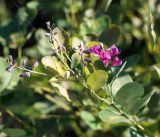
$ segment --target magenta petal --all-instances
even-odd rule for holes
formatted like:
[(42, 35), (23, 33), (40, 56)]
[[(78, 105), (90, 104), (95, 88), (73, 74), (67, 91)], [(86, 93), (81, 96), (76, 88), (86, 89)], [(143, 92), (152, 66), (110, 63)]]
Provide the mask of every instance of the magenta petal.
[(103, 62), (103, 60), (107, 60), (111, 59), (110, 53), (107, 51), (103, 51), (101, 52), (100, 53), (100, 58)]
[(90, 50), (94, 55), (99, 55), (102, 50), (102, 47), (98, 45), (91, 47)]
[(112, 63), (112, 66), (115, 67), (120, 66), (122, 64), (122, 60), (117, 57), (115, 57)]
[(103, 60), (104, 65), (108, 65), (109, 61), (110, 60)]
[(120, 54), (120, 50), (114, 45), (112, 45), (109, 50), (111, 56), (115, 56), (119, 54)]

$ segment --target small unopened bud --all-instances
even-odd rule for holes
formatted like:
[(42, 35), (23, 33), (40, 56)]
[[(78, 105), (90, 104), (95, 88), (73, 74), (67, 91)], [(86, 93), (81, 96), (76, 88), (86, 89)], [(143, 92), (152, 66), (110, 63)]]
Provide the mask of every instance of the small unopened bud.
[(65, 74), (64, 78), (65, 76), (65, 79), (69, 79), (70, 75), (70, 71), (66, 71)]
[(23, 59), (21, 63), (21, 67), (25, 67), (26, 63), (26, 59)]
[(13, 63), (13, 58), (10, 54), (9, 56), (9, 61), (12, 65)]
[(92, 53), (91, 52), (91, 50), (87, 49), (88, 50), (84, 50), (83, 53), (88, 54)]
[(10, 54), (6, 59), (7, 63), (12, 64), (14, 64), (14, 61), (12, 56)]
[(13, 65), (9, 65), (6, 69), (6, 71), (11, 72), (14, 68), (14, 66)]
[(25, 72), (21, 74), (18, 76), (22, 78), (29, 77), (30, 77), (30, 72)]
[(50, 21), (47, 21), (46, 24), (49, 28), (50, 26)]
[(37, 67), (39, 64), (39, 62), (37, 60), (32, 67), (33, 69)]
[(52, 35), (49, 33), (45, 33), (46, 38), (47, 37), (50, 37)]

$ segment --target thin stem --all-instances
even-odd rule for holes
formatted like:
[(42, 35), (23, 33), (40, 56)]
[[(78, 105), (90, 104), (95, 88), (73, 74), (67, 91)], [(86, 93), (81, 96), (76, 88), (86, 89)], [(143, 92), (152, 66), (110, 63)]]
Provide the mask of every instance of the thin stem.
[(70, 107), (69, 107), (64, 103), (63, 103), (60, 101), (58, 101), (53, 97), (48, 94), (41, 93), (41, 95), (42, 95), (48, 100), (56, 104), (60, 107), (67, 111), (70, 111), (71, 110)]
[(39, 72), (32, 70), (31, 70), (17, 66), (14, 66), (14, 67), (28, 72), (41, 75), (45, 76), (49, 76), (49, 75), (45, 73)]
[(20, 64), (22, 57), (22, 48), (20, 47), (18, 47), (18, 63)]
[(120, 74), (123, 70), (127, 63), (127, 61), (125, 61), (123, 65), (118, 72), (115, 77), (114, 77), (110, 83), (110, 85), (111, 87), (114, 81)]
[(65, 55), (70, 62), (72, 62), (71, 58), (70, 58), (66, 52), (64, 52)]
[(32, 128), (30, 127), (32, 126), (28, 125), (19, 118), (12, 112), (9, 110), (5, 108), (2, 108), (3, 111), (7, 113), (7, 114), (13, 118), (20, 124), (26, 128), (29, 129), (27, 128)]

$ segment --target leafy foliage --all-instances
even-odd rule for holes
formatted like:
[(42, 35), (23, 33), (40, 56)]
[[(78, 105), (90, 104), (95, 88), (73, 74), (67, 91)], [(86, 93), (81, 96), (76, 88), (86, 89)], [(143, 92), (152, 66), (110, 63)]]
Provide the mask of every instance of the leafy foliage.
[[(129, 137), (136, 136), (159, 136), (160, 112), (160, 88), (159, 84), (160, 72), (160, 56), (159, 51), (160, 39), (159, 0), (147, 0), (131, 1), (121, 0), (117, 1), (107, 0), (91, 0), (87, 1), (81, 0), (64, 0), (58, 1), (42, 0), (38, 1), (30, 0), (20, 0), (6, 1), (2, 0), (0, 3), (0, 105), (0, 137), (21, 137), (44, 136), (48, 137), (67, 136), (77, 137), (88, 136), (92, 137), (97, 136)], [(111, 67), (115, 56), (110, 56), (110, 48), (114, 43), (120, 50), (120, 57), (123, 63), (122, 67)], [(92, 54), (90, 49), (95, 46), (100, 46), (107, 54), (109, 58), (103, 57), (103, 61), (107, 61), (107, 63), (102, 62), (102, 56), (96, 55), (97, 49), (96, 48)], [(9, 64), (4, 60), (10, 54), (15, 58)], [(39, 64), (35, 63), (38, 59)], [(47, 21), (47, 27), (44, 25)], [(53, 24), (48, 22), (50, 20)]]

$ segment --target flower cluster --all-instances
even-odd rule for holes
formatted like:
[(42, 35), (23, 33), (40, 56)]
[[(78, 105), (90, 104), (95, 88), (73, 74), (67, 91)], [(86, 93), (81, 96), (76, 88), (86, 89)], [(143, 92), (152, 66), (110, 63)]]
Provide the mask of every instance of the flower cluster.
[(104, 50), (103, 51), (102, 46), (98, 45), (96, 45), (92, 47), (88, 50), (96, 56), (99, 56), (100, 59), (104, 64), (105, 65), (111, 64), (111, 66), (116, 67), (116, 66), (120, 66), (122, 64), (122, 60), (118, 58), (117, 54), (118, 55), (120, 54), (120, 50), (114, 45), (112, 45), (108, 50)]

